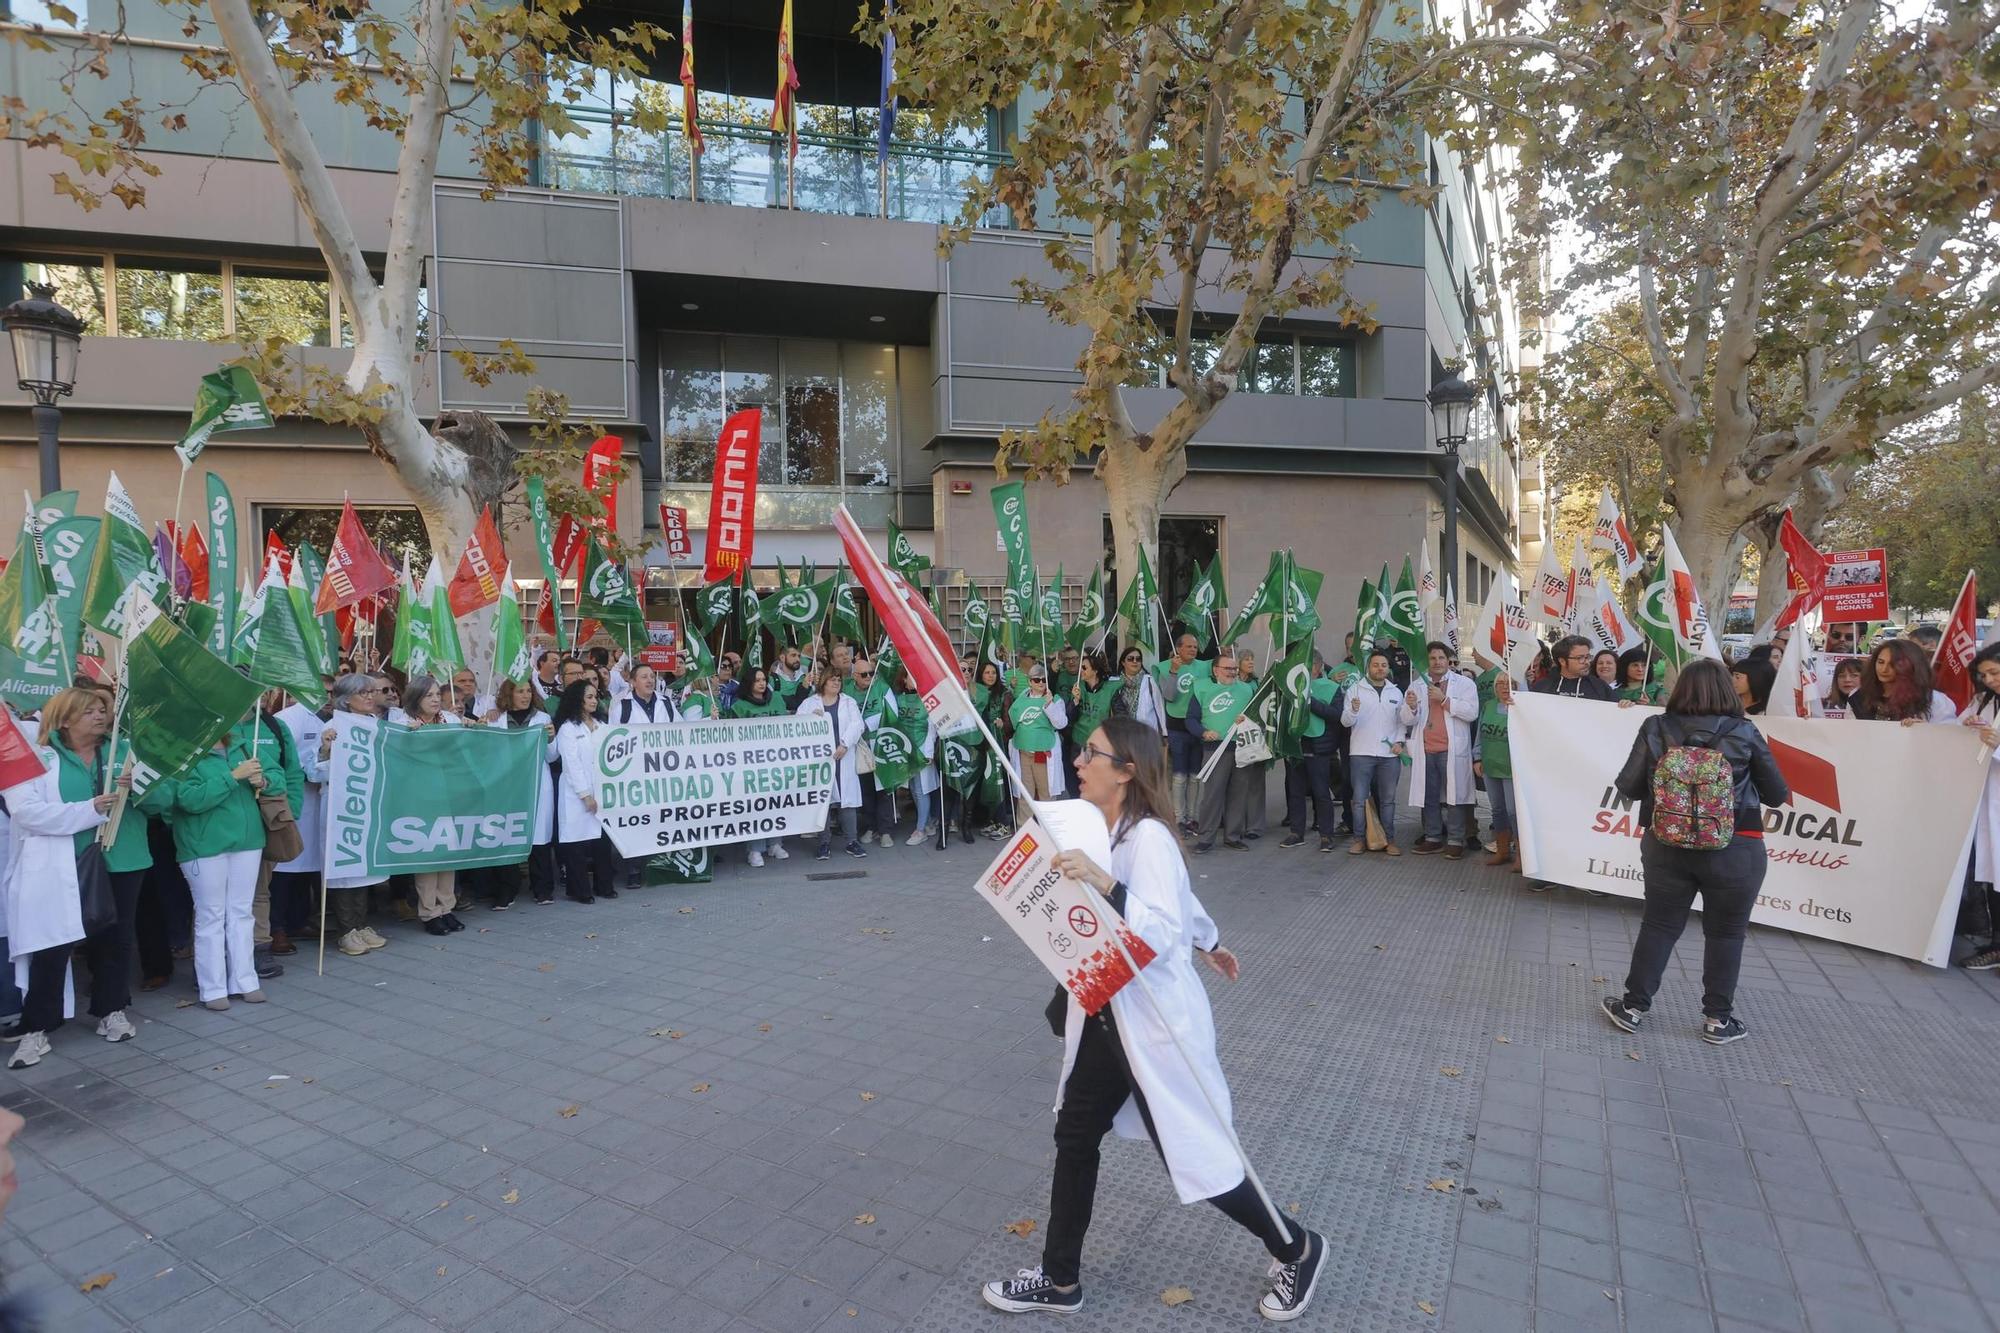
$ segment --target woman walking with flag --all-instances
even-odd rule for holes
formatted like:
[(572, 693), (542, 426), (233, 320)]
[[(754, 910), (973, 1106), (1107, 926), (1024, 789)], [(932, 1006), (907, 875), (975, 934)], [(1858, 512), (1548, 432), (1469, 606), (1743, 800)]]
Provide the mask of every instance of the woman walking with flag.
[(1092, 1213), (1103, 1136), (1150, 1139), (1164, 1162), (1181, 1203), (1207, 1201), (1258, 1238), (1271, 1255), (1271, 1287), (1256, 1306), (1263, 1317), (1283, 1323), (1305, 1313), (1326, 1257), (1326, 1238), (1279, 1215), (1249, 1175), (1229, 1124), (1230, 1096), (1217, 1056), (1209, 999), (1192, 961), (1196, 952), (1220, 975), (1234, 981), (1240, 966), (1194, 893), (1175, 832), (1167, 768), (1155, 731), (1130, 719), (1112, 718), (1092, 732), (1073, 763), (1082, 797), (1100, 810), (1111, 835), (1111, 866), (1101, 868), (1080, 852), (1061, 852), (1054, 863), (1066, 876), (1088, 882), (1153, 950), (1153, 962), (1094, 1016), (1086, 1016), (1073, 997), (1063, 996), (1064, 1059), (1056, 1109), (1056, 1157), (1042, 1263), (981, 1288), (986, 1304), (1007, 1312), (1072, 1312), (1081, 1308), (1080, 1260)]
[(191, 889), (195, 912), (195, 961), (200, 999), (210, 1010), (228, 1010), (232, 994), (254, 1004), (266, 1001), (254, 967), (253, 900), (266, 837), (257, 797), (270, 780), (253, 752), (249, 717), (173, 785), (171, 821), (177, 857)]

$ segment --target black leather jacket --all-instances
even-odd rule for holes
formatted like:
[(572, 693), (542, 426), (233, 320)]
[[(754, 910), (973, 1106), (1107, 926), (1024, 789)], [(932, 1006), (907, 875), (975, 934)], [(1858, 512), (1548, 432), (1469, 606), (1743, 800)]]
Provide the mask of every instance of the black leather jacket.
[(1737, 831), (1762, 829), (1762, 807), (1783, 804), (1791, 793), (1766, 740), (1750, 721), (1739, 717), (1659, 714), (1645, 719), (1614, 785), (1621, 795), (1640, 802), (1640, 822), (1649, 826), (1653, 815), (1652, 780), (1655, 769), (1667, 749), (1679, 744), (1696, 744), (1720, 750), (1731, 764), (1734, 787)]

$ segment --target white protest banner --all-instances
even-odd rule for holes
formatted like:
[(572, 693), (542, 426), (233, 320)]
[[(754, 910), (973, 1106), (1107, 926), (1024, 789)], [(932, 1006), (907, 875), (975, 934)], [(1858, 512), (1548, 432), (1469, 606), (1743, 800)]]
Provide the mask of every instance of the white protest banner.
[(1038, 817), (1022, 825), (978, 880), (980, 892), (1087, 1014), (1096, 1014), (1134, 975), (1113, 940), (1113, 931), (1141, 969), (1155, 957), (1151, 948), (1106, 906), (1095, 904), (1082, 882), (1067, 878), (1051, 864), (1059, 847)]
[[(1945, 966), (1985, 771), (1979, 736), (1969, 728), (1937, 725), (1902, 727), (1846, 719), (1750, 718), (1765, 736), (1793, 794), (1789, 804), (1764, 811), (1768, 871), (1752, 922)], [(1638, 803), (1619, 796), (1612, 786), (1643, 721), (1659, 709), (1523, 694), (1516, 693), (1508, 733), (1516, 786), (1517, 829), (1525, 872), (1530, 878), (1631, 897), (1643, 897)]]
[(591, 776), (600, 821), (623, 857), (636, 858), (685, 847), (707, 846), (820, 831), (827, 819), (834, 776), (834, 738), (831, 718), (819, 714), (601, 727), (593, 741), (597, 771)]

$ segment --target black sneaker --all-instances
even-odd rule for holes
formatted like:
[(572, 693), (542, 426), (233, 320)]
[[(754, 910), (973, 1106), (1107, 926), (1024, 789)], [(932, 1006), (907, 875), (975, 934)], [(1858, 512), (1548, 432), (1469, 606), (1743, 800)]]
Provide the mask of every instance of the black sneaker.
[(1281, 849), (1288, 849), (1303, 846), (1306, 840), (1303, 836), (1292, 834), (1283, 839), (1278, 845)]
[(1961, 965), (1965, 970), (1992, 970), (2000, 967), (2000, 947), (1989, 947), (1967, 957)]
[(869, 854), (859, 841), (851, 841), (846, 844), (844, 851), (851, 857), (858, 859), (865, 859)]
[(1327, 837), (1320, 837), (1318, 850), (1322, 853), (1332, 853), (1335, 849), (1335, 842), (1333, 838)]
[(1301, 1316), (1311, 1301), (1326, 1252), (1326, 1238), (1318, 1232), (1307, 1231), (1308, 1249), (1300, 1261), (1289, 1264), (1274, 1260), (1269, 1271), (1273, 1287), (1259, 1300), (1258, 1313), (1275, 1322), (1288, 1322)]
[(423, 929), (429, 934), (435, 936), (443, 936), (451, 933), (450, 927), (444, 922), (443, 918), (436, 918), (423, 923)]
[(1039, 1266), (1020, 1270), (1015, 1278), (985, 1283), (982, 1288), (982, 1296), (989, 1306), (1007, 1312), (1046, 1312), (1067, 1314), (1080, 1310), (1082, 1304), (1080, 1282), (1067, 1292), (1061, 1291), (1047, 1279)]
[(830, 859), (831, 852), (830, 845), (822, 843), (816, 849), (814, 858), (818, 861), (826, 861)]
[(619, 891), (611, 887), (606, 887), (597, 890), (595, 897), (606, 899), (612, 899), (614, 900), (620, 896)]
[(1701, 1038), (1705, 1042), (1712, 1045), (1726, 1045), (1740, 1040), (1747, 1036), (1747, 1028), (1741, 1021), (1732, 1016), (1724, 1019), (1707, 1018), (1704, 1022)]
[(267, 947), (253, 948), (253, 971), (258, 979), (273, 979), (284, 975), (284, 967), (274, 960)]
[(1247, 840), (1257, 840), (1261, 838), (1262, 834), (1260, 831), (1245, 831), (1244, 838)]
[(1637, 1032), (1644, 1018), (1644, 1013), (1628, 1006), (1620, 996), (1606, 996), (1601, 1003), (1602, 1011), (1615, 1026), (1628, 1033)]
[(458, 932), (466, 929), (465, 924), (452, 912), (445, 915), (442, 919), (452, 932)]

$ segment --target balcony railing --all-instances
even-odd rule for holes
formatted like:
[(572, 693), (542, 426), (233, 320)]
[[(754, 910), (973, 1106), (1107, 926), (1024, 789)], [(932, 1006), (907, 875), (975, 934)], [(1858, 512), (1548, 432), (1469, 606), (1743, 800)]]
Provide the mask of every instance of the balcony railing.
[[(787, 203), (785, 137), (765, 129), (731, 124), (704, 124), (697, 191), (690, 188), (690, 158), (678, 125), (662, 134), (643, 134), (623, 126), (600, 125), (591, 140), (568, 138), (543, 147), (539, 182), (547, 188), (642, 197), (689, 199), (754, 207), (782, 207)], [(801, 132), (793, 174), (793, 198), (801, 211), (944, 223), (959, 219), (971, 180), (988, 181), (994, 168), (1009, 161), (1007, 155), (977, 148), (892, 141), (886, 164), (878, 166), (876, 141), (871, 137)], [(1004, 215), (988, 219), (989, 225), (1005, 225)], [(884, 170), (887, 176), (886, 202), (882, 188)]]

